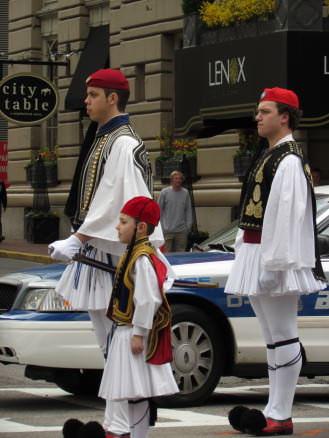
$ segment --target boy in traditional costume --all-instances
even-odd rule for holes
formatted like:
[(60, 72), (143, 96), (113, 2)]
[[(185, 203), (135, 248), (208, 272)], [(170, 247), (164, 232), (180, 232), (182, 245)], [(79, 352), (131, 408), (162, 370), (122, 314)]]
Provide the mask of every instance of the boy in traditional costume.
[(302, 349), (298, 336), (297, 322), (298, 300), (299, 296), (325, 289), (326, 285), (317, 247), (316, 230), (316, 207), (311, 175), (309, 166), (299, 145), (295, 141), (291, 133), (297, 126), (300, 114), (298, 97), (293, 91), (275, 87), (271, 89), (266, 88), (262, 94), (258, 106), (256, 118), (258, 134), (268, 140), (269, 147), (262, 152), (255, 161), (243, 184), (241, 195), (239, 228), (235, 248), (236, 258), (225, 288), (226, 293), (248, 296), (252, 307), (260, 324), (266, 344), (269, 379), (269, 401), (261, 414), (239, 406), (230, 412), (229, 418), (233, 427), (241, 431), (263, 436), (282, 435), (289, 435), (293, 433), (293, 425), (291, 417), (293, 400), (298, 378), (302, 364)]
[(120, 241), (128, 246), (117, 267), (111, 301), (106, 315), (114, 322), (109, 342), (108, 359), (106, 363), (98, 396), (115, 402), (128, 399), (128, 415), (130, 423), (130, 430), (120, 430), (117, 426), (120, 421), (116, 418), (113, 431), (111, 423), (108, 429), (107, 438), (122, 436), (126, 438), (146, 438), (150, 422), (150, 408), (148, 398), (178, 393), (178, 388), (174, 378), (170, 364), (172, 360), (172, 350), (170, 338), (171, 328), (171, 311), (164, 292), (170, 288), (174, 277), (170, 267), (164, 256), (151, 245), (149, 238), (160, 219), (160, 209), (156, 201), (143, 196), (133, 198), (123, 206), (117, 228)]

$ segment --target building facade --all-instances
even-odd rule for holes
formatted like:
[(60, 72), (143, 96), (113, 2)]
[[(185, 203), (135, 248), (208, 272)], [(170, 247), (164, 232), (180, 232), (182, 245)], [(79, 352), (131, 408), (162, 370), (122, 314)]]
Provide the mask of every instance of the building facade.
[[(8, 190), (9, 205), (3, 220), (6, 238), (23, 238), (24, 213), (33, 205), (33, 189), (26, 179), (25, 167), (31, 159), (31, 154), (45, 148), (58, 150), (58, 185), (48, 189), (51, 208), (60, 214), (60, 236), (65, 237), (69, 232), (69, 221), (62, 213), (69, 191), (81, 145), (88, 123), (83, 107), (84, 81), (91, 72), (108, 66), (122, 70), (129, 80), (131, 91), (128, 109), (133, 125), (146, 144), (155, 171), (155, 159), (160, 153), (159, 137), (165, 132), (173, 132), (175, 111), (175, 52), (183, 47), (183, 14), (180, 0), (8, 0), (8, 60), (32, 60), (53, 61), (53, 65), (8, 64), (8, 74), (31, 72), (40, 74), (48, 78), (58, 87), (60, 102), (57, 116), (37, 126), (20, 126), (8, 123), (8, 171), (10, 186)], [(199, 229), (213, 233), (231, 220), (232, 207), (237, 206), (241, 184), (233, 173), (233, 157), (238, 147), (238, 135), (233, 129), (212, 137), (198, 139), (197, 166), (198, 180), (193, 184), (198, 224)], [(328, 161), (327, 145), (329, 138), (327, 127), (317, 128), (298, 132), (298, 137), (304, 144), (315, 167), (323, 168), (324, 159)], [(155, 178), (155, 194), (163, 187), (159, 178)], [(324, 180), (329, 178), (329, 170), (323, 169)], [(58, 61), (67, 62), (65, 66), (55, 65)], [(195, 87), (200, 86), (196, 77)]]

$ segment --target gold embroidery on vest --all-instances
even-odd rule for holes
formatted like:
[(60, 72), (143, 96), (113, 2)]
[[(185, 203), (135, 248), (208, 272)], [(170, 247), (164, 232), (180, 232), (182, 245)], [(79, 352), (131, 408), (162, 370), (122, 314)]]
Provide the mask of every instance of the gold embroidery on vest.
[(256, 185), (253, 192), (253, 198), (254, 202), (258, 203), (260, 201), (261, 197), (261, 189), (259, 184), (256, 184)]
[(262, 201), (260, 201), (260, 202), (256, 204), (254, 210), (254, 214), (255, 218), (259, 218), (258, 219), (263, 217), (263, 212)]
[(104, 147), (109, 136), (109, 134), (105, 134), (102, 138), (99, 144), (96, 149), (92, 160), (93, 160), (89, 168), (89, 175), (87, 175), (87, 180), (89, 179), (88, 185), (86, 188), (86, 193), (85, 198), (83, 202), (81, 210), (85, 212), (88, 208), (90, 203), (92, 193), (95, 185), (96, 171), (101, 153)]

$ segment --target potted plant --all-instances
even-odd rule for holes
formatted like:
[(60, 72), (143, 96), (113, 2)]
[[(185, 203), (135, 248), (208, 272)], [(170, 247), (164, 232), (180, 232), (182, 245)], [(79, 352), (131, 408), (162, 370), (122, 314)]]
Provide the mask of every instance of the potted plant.
[(59, 218), (57, 212), (51, 211), (43, 212), (45, 211), (40, 211), (30, 210), (24, 217), (24, 237), (28, 242), (35, 243), (50, 243), (59, 239)]
[(234, 174), (238, 177), (240, 181), (243, 181), (244, 177), (252, 162), (258, 146), (259, 142), (259, 137), (256, 129), (238, 129), (239, 139), (239, 147), (237, 151), (233, 158)]
[(37, 153), (33, 153), (31, 157), (31, 161), (25, 166), (27, 183), (28, 181), (34, 189), (40, 186), (40, 178), (44, 179), (44, 178), (37, 169), (41, 168), (37, 165), (41, 160), (44, 166), (45, 182), (48, 187), (53, 187), (58, 185), (57, 172), (58, 147), (57, 145), (52, 151), (47, 147), (41, 148)]
[(161, 151), (159, 157), (157, 157), (155, 162), (156, 166), (156, 175), (161, 178), (162, 183), (168, 183), (169, 181), (171, 172), (175, 170), (181, 171), (184, 175), (187, 181), (195, 181), (197, 178), (197, 144), (196, 140), (188, 138), (176, 139), (171, 135), (164, 135), (159, 138)]

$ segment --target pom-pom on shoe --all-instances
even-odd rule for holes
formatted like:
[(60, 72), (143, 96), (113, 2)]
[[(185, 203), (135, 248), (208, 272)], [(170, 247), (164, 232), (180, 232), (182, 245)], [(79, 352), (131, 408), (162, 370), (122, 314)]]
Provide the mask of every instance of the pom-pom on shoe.
[(267, 425), (267, 421), (265, 417), (261, 411), (256, 409), (248, 409), (250, 410), (244, 412), (241, 417), (241, 426), (244, 432), (244, 433), (253, 434), (251, 435), (261, 436), (262, 433), (264, 429)]
[(288, 435), (292, 435), (293, 433), (293, 424), (291, 418), (289, 418), (285, 420), (275, 420), (271, 418), (267, 418), (267, 423), (266, 427), (262, 430), (262, 432), (260, 436), (269, 436)]
[(78, 438), (105, 438), (105, 432), (103, 428), (98, 422), (94, 421), (91, 421), (87, 423), (80, 429), (78, 434)]
[(84, 425), (84, 423), (77, 419), (72, 419), (68, 420), (64, 423), (62, 433), (63, 431), (63, 437), (66, 438), (77, 438), (79, 432)]
[(244, 432), (244, 430), (241, 425), (241, 421), (242, 415), (246, 412), (250, 410), (248, 407), (243, 406), (239, 405), (240, 406), (236, 406), (230, 410), (228, 414), (228, 418), (229, 422), (233, 429), (238, 430), (236, 431)]

